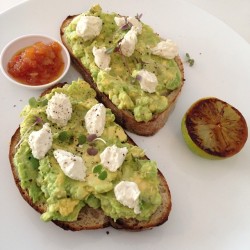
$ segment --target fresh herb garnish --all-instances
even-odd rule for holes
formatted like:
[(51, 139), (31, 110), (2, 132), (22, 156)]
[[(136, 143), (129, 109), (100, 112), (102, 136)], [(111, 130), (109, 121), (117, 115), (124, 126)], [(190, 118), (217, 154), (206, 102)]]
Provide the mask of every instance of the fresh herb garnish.
[(103, 168), (101, 164), (97, 165), (93, 168), (93, 173), (101, 173), (101, 172)]
[(94, 139), (94, 141), (98, 141), (98, 140), (104, 143), (105, 144), (107, 144), (105, 140), (99, 137), (98, 137)]
[(43, 121), (40, 117), (36, 117), (35, 121), (35, 125), (41, 123), (43, 123)]
[(112, 54), (114, 52), (115, 48), (116, 47), (109, 47), (111, 48), (107, 48), (105, 52), (107, 54)]
[(96, 174), (98, 174), (98, 178), (101, 180), (105, 180), (107, 177), (107, 171), (102, 168), (104, 167), (100, 164), (98, 165), (97, 165), (93, 168), (92, 172)]
[(106, 172), (105, 170), (101, 172), (98, 177), (100, 180), (105, 180), (107, 177), (107, 170)]
[(98, 152), (98, 150), (96, 148), (92, 147), (91, 147), (87, 149), (87, 153), (92, 156), (95, 156)]
[(138, 14), (134, 17), (139, 21), (141, 21), (142, 16), (143, 14), (142, 13), (140, 14), (136, 13)]
[(140, 82), (142, 79), (141, 75), (137, 74), (135, 79)]
[(63, 131), (59, 133), (58, 138), (60, 141), (64, 142), (68, 140), (69, 139), (69, 135), (68, 135), (67, 131)]
[(33, 97), (29, 99), (29, 105), (32, 107), (37, 107), (37, 102), (35, 98)]
[(26, 136), (34, 126), (38, 124), (43, 123), (43, 120), (39, 117), (35, 116), (35, 121), (26, 131), (22, 137), (16, 145), (15, 148), (19, 148), (18, 147), (22, 142), (25, 138)]
[(192, 67), (193, 66), (195, 61), (193, 61), (195, 60), (191, 58), (189, 54), (190, 53), (186, 53), (186, 62), (188, 62), (190, 67)]
[(83, 135), (81, 134), (78, 138), (78, 143), (79, 145), (83, 145), (86, 141), (87, 140), (85, 135)]
[(74, 140), (74, 137), (71, 132), (69, 134), (67, 131), (63, 131), (59, 133), (57, 138), (58, 138), (59, 141), (63, 142), (67, 142), (68, 144), (72, 144)]
[(29, 105), (33, 108), (46, 106), (48, 104), (48, 100), (46, 99), (39, 101), (34, 98), (36, 97), (31, 97), (29, 100)]
[(129, 30), (130, 30), (133, 25), (129, 22), (128, 22), (126, 17), (126, 22), (120, 29), (124, 31)]
[(117, 52), (121, 54), (120, 45), (120, 41), (122, 40), (119, 40), (116, 46), (111, 47), (106, 49), (105, 53), (108, 54), (112, 54), (113, 52)]
[(97, 135), (95, 134), (89, 134), (86, 139), (87, 139), (88, 142), (90, 142), (94, 141), (97, 137)]

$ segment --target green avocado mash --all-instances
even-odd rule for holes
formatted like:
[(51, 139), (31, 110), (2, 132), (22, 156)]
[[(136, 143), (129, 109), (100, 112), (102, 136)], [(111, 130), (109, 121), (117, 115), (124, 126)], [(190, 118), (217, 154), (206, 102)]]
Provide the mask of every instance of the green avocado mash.
[[(85, 139), (88, 136), (84, 119), (86, 113), (91, 107), (97, 103), (95, 96), (95, 92), (84, 80), (79, 80), (65, 85), (61, 88), (54, 88), (51, 93), (37, 99), (36, 105), (27, 105), (24, 109), (21, 114), (24, 119), (20, 126), (21, 139), (20, 144), (15, 155), (14, 160), (21, 182), (22, 188), (27, 189), (34, 203), (40, 201), (46, 203), (47, 211), (40, 216), (45, 221), (54, 220), (71, 221), (76, 220), (79, 212), (85, 205), (95, 208), (101, 207), (105, 214), (111, 217), (115, 220), (118, 218), (135, 218), (139, 220), (147, 220), (154, 213), (161, 203), (161, 196), (158, 189), (159, 183), (157, 175), (157, 167), (155, 161), (145, 160), (143, 150), (136, 146), (131, 145), (127, 141), (127, 136), (121, 127), (114, 122), (115, 117), (108, 108), (106, 111), (106, 119), (105, 128), (100, 140), (95, 140), (92, 144), (99, 152), (95, 155), (89, 155), (87, 151), (91, 144)], [(56, 92), (66, 94), (70, 99), (73, 111), (72, 116), (68, 123), (65, 127), (60, 128), (48, 120), (46, 114), (47, 102)], [(87, 173), (85, 181), (78, 181), (70, 178), (64, 174), (53, 155), (53, 151), (57, 149), (62, 149), (82, 157), (87, 169)], [(121, 180), (124, 180), (136, 182), (141, 192), (139, 199), (141, 214), (135, 214), (133, 210), (124, 206), (116, 200), (113, 189)], [(38, 160), (34, 158), (28, 143), (28, 137), (31, 132), (35, 130), (40, 130), (47, 121), (50, 125), (53, 137), (52, 147), (42, 160)], [(120, 168), (115, 172), (111, 172), (106, 168), (106, 174), (101, 178), (95, 169), (100, 168), (100, 154), (106, 147), (114, 145), (121, 147), (127, 147), (128, 151), (125, 160)], [(43, 122), (36, 123), (38, 119)]]
[[(137, 36), (138, 40), (133, 55), (129, 57), (123, 56), (114, 50), (118, 45), (121, 40), (128, 31), (120, 28), (115, 23), (114, 18), (119, 14), (111, 13), (103, 13), (100, 5), (95, 5), (88, 12), (74, 18), (72, 22), (64, 30), (68, 45), (72, 48), (73, 53), (90, 72), (100, 91), (108, 95), (110, 100), (120, 109), (130, 110), (134, 116), (136, 121), (147, 121), (151, 120), (153, 115), (164, 111), (168, 106), (168, 97), (169, 93), (180, 86), (181, 82), (181, 73), (174, 59), (169, 60), (152, 54), (150, 50), (162, 40), (149, 26), (143, 23), (142, 33)], [(103, 23), (101, 33), (93, 40), (85, 41), (77, 35), (76, 30), (77, 23), (82, 15), (93, 16), (97, 16), (101, 18)], [(133, 75), (133, 71), (144, 69), (155, 74), (158, 80), (158, 82), (155, 93), (148, 93), (142, 90), (138, 81)], [(94, 46), (99, 48), (104, 47), (109, 51), (114, 51), (110, 53), (111, 58), (110, 71), (105, 71), (100, 69), (96, 66), (92, 52)]]

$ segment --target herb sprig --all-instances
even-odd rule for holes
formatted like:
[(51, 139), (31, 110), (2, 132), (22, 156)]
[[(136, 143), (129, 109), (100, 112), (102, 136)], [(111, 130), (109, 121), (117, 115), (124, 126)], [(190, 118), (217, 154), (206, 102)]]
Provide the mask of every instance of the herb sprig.
[(189, 65), (191, 68), (193, 66), (195, 61), (194, 60), (194, 59), (190, 57), (189, 53), (184, 54), (186, 55), (186, 62), (190, 64)]
[(23, 135), (22, 137), (17, 144), (16, 143), (15, 149), (17, 149), (21, 143), (22, 143), (26, 136), (31, 130), (35, 125), (39, 124), (43, 124), (43, 120), (39, 117), (35, 116), (35, 121), (26, 131)]
[(40, 101), (35, 99), (35, 97), (31, 97), (29, 100), (29, 105), (33, 108), (46, 106), (48, 104), (48, 100), (46, 99)]
[(98, 174), (98, 178), (101, 180), (105, 180), (107, 177), (107, 171), (102, 168), (104, 167), (100, 164), (98, 165), (97, 165), (93, 168), (92, 172), (93, 170), (93, 173)]

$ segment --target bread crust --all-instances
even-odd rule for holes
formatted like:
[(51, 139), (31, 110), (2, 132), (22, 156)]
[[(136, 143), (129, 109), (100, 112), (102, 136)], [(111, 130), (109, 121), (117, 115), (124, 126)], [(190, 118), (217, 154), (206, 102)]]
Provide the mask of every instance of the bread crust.
[[(162, 199), (162, 203), (160, 206), (148, 221), (139, 221), (135, 219), (119, 219), (115, 221), (111, 218), (105, 215), (101, 209), (94, 209), (88, 206), (83, 207), (79, 214), (77, 221), (70, 222), (60, 221), (55, 220), (51, 222), (55, 223), (58, 226), (66, 230), (76, 231), (85, 230), (91, 230), (103, 228), (110, 226), (117, 229), (123, 229), (131, 231), (139, 231), (155, 227), (160, 225), (167, 221), (172, 206), (171, 201), (171, 196), (169, 188), (167, 182), (162, 173), (158, 169), (158, 173), (160, 184), (159, 186)], [(26, 202), (38, 212), (42, 214), (47, 210), (46, 204), (39, 202), (33, 202), (31, 197), (29, 195), (28, 190), (22, 188), (20, 179), (18, 173), (17, 169), (14, 162), (14, 158), (16, 151), (16, 147), (20, 140), (20, 128), (17, 128), (11, 139), (10, 143), (9, 152), (9, 160), (14, 179), (19, 191)], [(44, 91), (41, 95), (42, 96), (48, 93), (55, 87), (61, 87), (66, 83), (60, 83), (55, 86)], [(128, 142), (134, 145), (136, 145), (132, 139), (128, 135)]]
[(184, 82), (184, 69), (183, 64), (179, 56), (175, 57), (175, 60), (180, 70), (181, 74), (181, 83), (179, 87), (171, 92), (168, 96), (168, 108), (164, 111), (160, 113), (154, 115), (150, 121), (144, 122), (137, 122), (131, 112), (124, 110), (118, 109), (118, 107), (114, 105), (107, 95), (100, 91), (99, 90), (91, 75), (89, 69), (85, 68), (79, 59), (75, 57), (71, 49), (67, 43), (65, 36), (64, 30), (77, 15), (72, 16), (68, 16), (62, 23), (60, 29), (60, 33), (62, 42), (68, 50), (70, 54), (73, 64), (83, 77), (85, 81), (87, 81), (95, 90), (97, 94), (97, 99), (101, 102), (107, 107), (111, 109), (114, 114), (116, 118), (116, 122), (129, 131), (136, 134), (144, 136), (151, 136), (158, 132), (165, 124), (169, 116), (173, 110), (175, 106), (177, 99), (181, 92)]

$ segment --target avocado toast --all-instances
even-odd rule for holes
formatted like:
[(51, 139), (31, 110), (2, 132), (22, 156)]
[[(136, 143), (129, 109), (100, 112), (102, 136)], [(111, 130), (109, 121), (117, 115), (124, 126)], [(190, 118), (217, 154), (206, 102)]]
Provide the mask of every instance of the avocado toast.
[(114, 114), (118, 123), (124, 128), (132, 132), (140, 135), (149, 136), (154, 134), (163, 127), (175, 105), (177, 98), (181, 91), (184, 81), (184, 71), (182, 62), (178, 54), (177, 46), (170, 39), (164, 40), (147, 25), (141, 21), (141, 14), (134, 17), (122, 16), (115, 13), (104, 13), (99, 5), (95, 5), (88, 12), (78, 15), (66, 17), (61, 26), (61, 37), (62, 41), (70, 53), (72, 61), (85, 80), (94, 88), (97, 93), (98, 100), (111, 109)]
[[(171, 197), (167, 183), (154, 161), (150, 161), (139, 147), (131, 140), (120, 126), (114, 122), (115, 118), (110, 109), (103, 107), (105, 111), (105, 120), (103, 131), (98, 130), (95, 134), (89, 134), (87, 115), (98, 103), (95, 97), (95, 92), (85, 81), (79, 80), (69, 84), (61, 84), (42, 93), (41, 97), (36, 100), (32, 98), (22, 112), (23, 121), (11, 139), (9, 157), (14, 178), (20, 192), (25, 200), (36, 210), (42, 214), (41, 219), (45, 221), (52, 221), (59, 226), (65, 229), (74, 231), (86, 229), (96, 229), (111, 226), (115, 228), (137, 231), (158, 226), (167, 221), (171, 208)], [(72, 114), (63, 125), (50, 116), (49, 110), (53, 98), (58, 95), (65, 95), (71, 103)], [(140, 194), (134, 201), (134, 206), (131, 206), (117, 196), (118, 184), (127, 182), (137, 185)], [(126, 148), (126, 153), (123, 153), (123, 159), (117, 169), (108, 168), (107, 163), (103, 158), (104, 151), (114, 145), (119, 149)], [(32, 144), (33, 134), (42, 131), (45, 126), (45, 133), (50, 133), (51, 144), (41, 157), (34, 148), (38, 145)], [(78, 159), (82, 159), (81, 171), (83, 166), (85, 170), (83, 178), (79, 179), (80, 174), (76, 174), (65, 161), (63, 165), (57, 154), (60, 150), (73, 154), (67, 161), (73, 158), (72, 165)], [(112, 159), (105, 157), (106, 161)], [(115, 162), (117, 157), (112, 158)], [(46, 144), (43, 137), (42, 142)]]

